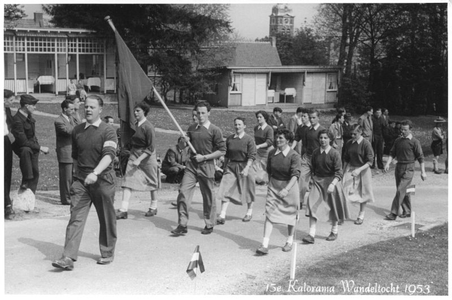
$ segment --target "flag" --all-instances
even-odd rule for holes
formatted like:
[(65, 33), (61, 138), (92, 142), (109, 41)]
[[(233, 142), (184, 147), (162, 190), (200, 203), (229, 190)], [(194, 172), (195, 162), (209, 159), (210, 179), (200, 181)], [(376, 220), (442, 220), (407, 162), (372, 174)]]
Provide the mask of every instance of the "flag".
[(408, 194), (415, 195), (415, 185), (411, 185), (407, 187), (406, 192)]
[(199, 245), (196, 247), (186, 271), (189, 276), (192, 280), (195, 279), (198, 274), (198, 273), (202, 273), (205, 271), (203, 262), (201, 254), (199, 250)]
[(135, 119), (133, 113), (133, 109), (136, 104), (142, 101), (151, 93), (153, 85), (117, 31), (115, 29), (115, 35), (119, 61), (118, 68), (118, 111), (121, 122), (121, 146), (124, 146), (130, 139), (134, 132), (134, 123)]

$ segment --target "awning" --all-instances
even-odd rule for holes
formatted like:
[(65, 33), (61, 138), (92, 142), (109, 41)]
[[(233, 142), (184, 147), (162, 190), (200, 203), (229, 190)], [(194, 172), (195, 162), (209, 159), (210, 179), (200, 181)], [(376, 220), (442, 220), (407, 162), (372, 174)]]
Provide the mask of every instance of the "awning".
[(285, 66), (281, 67), (264, 67), (256, 68), (248, 67), (250, 68), (231, 67), (227, 67), (235, 73), (270, 73), (268, 72), (277, 73), (306, 73), (304, 72), (310, 73), (323, 72), (321, 73), (330, 72), (338, 72), (340, 69), (340, 67), (330, 66)]
[(67, 34), (54, 32), (16, 32), (16, 36), (23, 37), (51, 37), (62, 38), (66, 38), (67, 36)]

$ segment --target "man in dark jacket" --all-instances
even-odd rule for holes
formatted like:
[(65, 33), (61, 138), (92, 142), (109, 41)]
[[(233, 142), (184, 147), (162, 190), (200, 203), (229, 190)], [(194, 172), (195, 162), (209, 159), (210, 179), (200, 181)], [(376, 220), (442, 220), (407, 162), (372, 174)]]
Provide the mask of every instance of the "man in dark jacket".
[(177, 145), (173, 146), (168, 149), (164, 159), (162, 163), (162, 171), (166, 176), (166, 182), (171, 183), (180, 183), (182, 180), (186, 166), (186, 162), (188, 161), (189, 157), (189, 150), (186, 142), (184, 137), (179, 137)]

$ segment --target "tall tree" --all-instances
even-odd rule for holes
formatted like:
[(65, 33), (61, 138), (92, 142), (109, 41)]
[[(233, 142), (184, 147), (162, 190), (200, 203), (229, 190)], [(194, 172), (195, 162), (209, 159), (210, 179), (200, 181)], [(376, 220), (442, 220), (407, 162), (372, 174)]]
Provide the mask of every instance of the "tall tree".
[(15, 23), (14, 22), (20, 19), (27, 17), (24, 10), (24, 6), (23, 5), (15, 4), (5, 4), (4, 7), (4, 18), (6, 25), (7, 28), (11, 28), (15, 27)]

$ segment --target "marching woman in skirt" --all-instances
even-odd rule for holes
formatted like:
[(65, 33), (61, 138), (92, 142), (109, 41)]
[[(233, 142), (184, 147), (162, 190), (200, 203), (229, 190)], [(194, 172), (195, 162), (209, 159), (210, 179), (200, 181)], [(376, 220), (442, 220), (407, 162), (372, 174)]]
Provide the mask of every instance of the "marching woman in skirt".
[(299, 208), (299, 193), (298, 178), (300, 174), (301, 160), (299, 154), (294, 151), (289, 145), (293, 140), (293, 133), (285, 129), (278, 129), (276, 132), (276, 144), (277, 148), (271, 150), (268, 157), (267, 170), (269, 177), (269, 182), (267, 192), (265, 211), (266, 219), (265, 218), (263, 243), (256, 251), (257, 254), (264, 255), (268, 253), (268, 248), (270, 236), (273, 228), (273, 224), (284, 224), (288, 226), (288, 237), (286, 243), (282, 249), (285, 252), (291, 251), (293, 242), (298, 208)]
[(442, 128), (442, 123), (446, 122), (447, 121), (443, 118), (441, 117), (437, 117), (439, 118), (434, 120), (435, 126), (432, 132), (432, 140), (431, 147), (433, 154), (433, 169), (434, 173), (438, 174), (442, 174), (441, 173), (438, 168), (438, 160), (440, 155), (443, 154), (443, 149), (445, 146), (446, 142), (446, 138), (445, 133)]
[(364, 219), (364, 211), (365, 207), (368, 202), (374, 202), (374, 196), (372, 186), (372, 176), (370, 167), (372, 164), (374, 156), (371, 143), (361, 136), (362, 130), (360, 125), (355, 124), (351, 133), (352, 138), (344, 147), (344, 169), (343, 188), (346, 199), (351, 202), (360, 204), (360, 209), (358, 217), (354, 224), (361, 225)]
[(251, 136), (245, 133), (246, 124), (244, 118), (237, 117), (234, 121), (234, 125), (236, 133), (230, 136), (226, 140), (226, 153), (224, 159), (224, 172), (217, 195), (218, 199), (222, 201), (221, 212), (216, 222), (220, 225), (225, 224), (226, 213), (229, 202), (239, 205), (246, 201), (248, 209), (246, 214), (242, 221), (249, 222), (252, 217), (252, 209), (255, 198), (255, 176), (254, 171), (251, 167), (256, 155), (256, 148), (254, 140)]
[(307, 202), (306, 216), (310, 218), (310, 226), (309, 235), (302, 239), (303, 242), (313, 244), (315, 238), (316, 226), (317, 220), (331, 221), (332, 225), (331, 233), (326, 240), (333, 241), (337, 239), (338, 233), (338, 221), (342, 222), (348, 218), (348, 212), (342, 186), (339, 182), (342, 178), (342, 168), (340, 154), (330, 146), (330, 139), (327, 130), (320, 130), (318, 136), (320, 144), (320, 148), (315, 149), (312, 156), (312, 162), (311, 171), (312, 175), (311, 182), (312, 187)]
[(125, 174), (123, 178), (122, 187), (124, 189), (121, 207), (117, 213), (116, 219), (127, 219), (127, 213), (132, 190), (146, 191), (150, 191), (151, 198), (151, 202), (149, 210), (144, 216), (153, 216), (157, 214), (157, 201), (156, 197), (157, 191), (160, 186), (160, 176), (156, 157), (155, 144), (155, 130), (153, 125), (148, 121), (146, 117), (149, 112), (150, 108), (144, 101), (135, 106), (134, 113), (136, 120), (136, 129), (134, 134), (131, 139), (130, 143), (132, 147)]
[(268, 180), (268, 175), (266, 172), (268, 153), (269, 149), (273, 144), (274, 137), (274, 133), (272, 127), (266, 123), (269, 118), (268, 114), (264, 111), (259, 111), (255, 113), (258, 123), (258, 124), (254, 129), (254, 135), (257, 152), (256, 158), (253, 164), (253, 168), (256, 173), (256, 182), (259, 184), (265, 184)]

